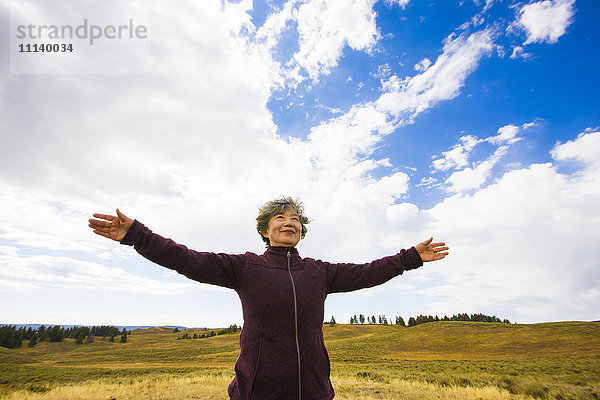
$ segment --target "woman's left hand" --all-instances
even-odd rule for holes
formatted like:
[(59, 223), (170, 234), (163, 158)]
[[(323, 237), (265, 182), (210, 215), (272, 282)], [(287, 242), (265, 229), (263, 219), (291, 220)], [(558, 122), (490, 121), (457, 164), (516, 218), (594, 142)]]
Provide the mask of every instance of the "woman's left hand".
[(447, 251), (450, 248), (446, 246), (444, 242), (432, 243), (434, 237), (432, 237), (414, 246), (421, 258), (423, 262), (427, 262), (434, 261), (442, 259), (449, 254)]

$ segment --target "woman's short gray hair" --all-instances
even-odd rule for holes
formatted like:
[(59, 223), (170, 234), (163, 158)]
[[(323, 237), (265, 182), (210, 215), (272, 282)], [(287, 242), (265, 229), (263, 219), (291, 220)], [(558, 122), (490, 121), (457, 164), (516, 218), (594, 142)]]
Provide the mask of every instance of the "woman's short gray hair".
[(289, 208), (293, 209), (298, 214), (302, 228), (301, 238), (305, 237), (307, 230), (306, 226), (310, 221), (304, 214), (304, 210), (301, 201), (288, 197), (282, 197), (268, 202), (259, 207), (259, 214), (257, 218), (257, 230), (263, 241), (268, 245), (270, 245), (269, 238), (264, 236), (263, 233), (267, 232), (268, 228), (268, 222), (273, 216), (284, 213)]

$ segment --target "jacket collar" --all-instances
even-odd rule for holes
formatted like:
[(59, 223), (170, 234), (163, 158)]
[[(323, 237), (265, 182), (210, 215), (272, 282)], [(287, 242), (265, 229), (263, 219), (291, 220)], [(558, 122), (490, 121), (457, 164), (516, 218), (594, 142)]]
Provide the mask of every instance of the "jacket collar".
[(288, 250), (290, 253), (290, 265), (292, 270), (301, 269), (303, 264), (302, 259), (299, 254), (298, 250), (294, 247), (272, 246), (268, 246), (267, 249), (263, 255), (267, 257), (272, 259), (276, 263), (271, 264), (271, 268), (287, 268), (287, 256)]
[(286, 256), (289, 249), (292, 258), (299, 257), (299, 253), (297, 249), (295, 247), (273, 246), (268, 246), (267, 249), (264, 254), (267, 255), (280, 256)]

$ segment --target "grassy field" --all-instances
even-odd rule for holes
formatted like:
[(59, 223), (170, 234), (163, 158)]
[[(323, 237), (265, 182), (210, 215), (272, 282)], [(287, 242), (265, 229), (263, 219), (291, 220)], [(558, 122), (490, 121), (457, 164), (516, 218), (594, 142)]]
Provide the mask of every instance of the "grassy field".
[[(379, 325), (340, 325), (323, 327), (332, 365), (332, 381), (339, 399), (524, 399), (528, 398), (559, 399), (600, 399), (600, 323), (571, 322), (525, 325), (460, 322), (435, 322), (408, 328)], [(112, 342), (98, 337), (94, 343), (77, 345), (70, 339), (60, 343), (40, 343), (33, 348), (24, 347), (12, 350), (0, 348), (0, 398), (4, 400), (37, 399), (41, 400), (58, 399), (225, 399), (227, 386), (233, 375), (233, 365), (237, 357), (239, 333), (194, 340), (175, 340), (183, 334), (207, 333), (201, 330), (190, 330), (173, 333), (171, 329), (153, 328), (133, 331), (127, 343)]]

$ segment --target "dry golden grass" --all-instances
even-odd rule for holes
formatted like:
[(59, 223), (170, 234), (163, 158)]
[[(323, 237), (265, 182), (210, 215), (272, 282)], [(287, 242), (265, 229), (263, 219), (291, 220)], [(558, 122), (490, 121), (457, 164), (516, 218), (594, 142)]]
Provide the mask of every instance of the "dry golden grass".
[[(104, 381), (93, 381), (77, 384), (45, 388), (43, 393), (33, 393), (29, 390), (14, 392), (2, 400), (173, 400), (206, 399), (215, 400), (228, 398), (226, 388), (232, 376), (218, 374), (194, 377), (161, 376), (149, 379), (114, 382)], [(385, 384), (350, 378), (334, 378), (333, 383), (337, 393), (336, 398), (342, 400), (354, 399), (359, 400), (409, 400), (432, 399), (448, 400), (452, 399), (521, 400), (531, 399), (529, 397), (510, 395), (507, 391), (492, 387), (479, 388), (461, 387), (443, 387), (421, 382), (394, 381)]]
[(224, 399), (228, 398), (226, 389), (231, 377), (223, 375), (206, 375), (197, 377), (187, 377), (163, 376), (138, 380), (126, 380), (119, 382), (111, 382), (103, 380), (86, 382), (61, 386), (40, 388), (41, 393), (33, 393), (29, 390), (14, 392), (2, 400), (153, 400)]
[(476, 399), (497, 400), (518, 399), (523, 400), (532, 398), (520, 395), (511, 395), (508, 391), (493, 387), (474, 388), (472, 387), (443, 387), (436, 385), (423, 382), (394, 380), (389, 383), (366, 382), (362, 379), (348, 378), (337, 378), (333, 377), (332, 382), (336, 391), (336, 399), (345, 400), (367, 400), (371, 399), (375, 400), (411, 400), (434, 399), (444, 400), (457, 399)]

